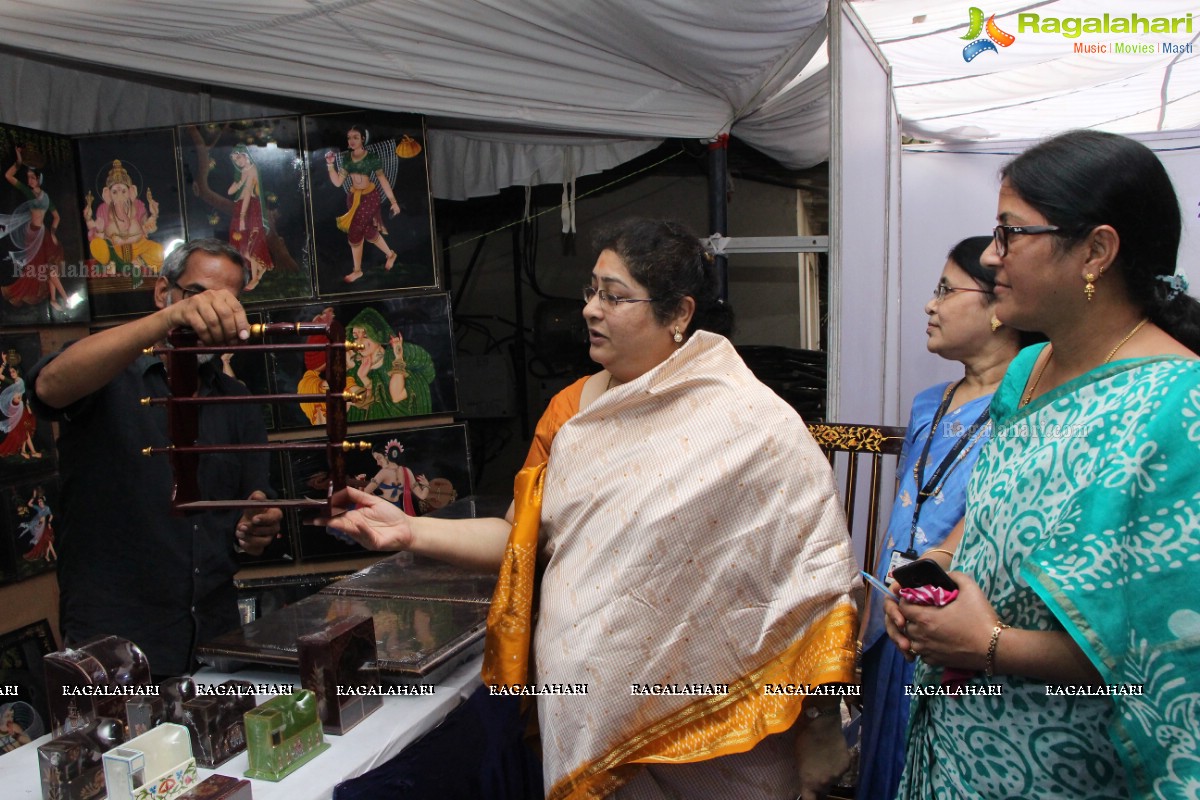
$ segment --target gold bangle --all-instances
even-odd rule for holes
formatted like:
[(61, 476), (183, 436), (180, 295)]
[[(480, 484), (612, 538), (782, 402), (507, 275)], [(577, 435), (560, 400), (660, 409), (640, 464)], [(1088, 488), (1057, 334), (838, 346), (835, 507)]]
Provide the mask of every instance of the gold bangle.
[(955, 555), (954, 551), (952, 551), (942, 548), (933, 548), (926, 551), (921, 555), (927, 556), (932, 553), (942, 553), (948, 555), (952, 561)]
[(999, 639), (1003, 630), (1011, 628), (1011, 626), (1001, 621), (997, 620), (992, 632), (990, 641), (986, 656), (985, 665), (985, 675), (990, 679), (994, 674), (994, 662), (995, 654)]

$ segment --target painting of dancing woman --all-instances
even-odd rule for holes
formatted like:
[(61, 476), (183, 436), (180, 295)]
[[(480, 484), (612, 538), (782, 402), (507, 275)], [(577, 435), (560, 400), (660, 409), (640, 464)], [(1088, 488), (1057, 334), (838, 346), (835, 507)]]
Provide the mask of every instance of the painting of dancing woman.
[(26, 390), (25, 383), (16, 364), (5, 361), (0, 367), (0, 385), (5, 386), (0, 392), (0, 458), (17, 457), (28, 460), (43, 458), (43, 454), (36, 448), (33, 437), (37, 429), (37, 421), (31, 411), (25, 398)]
[(318, 296), (438, 287), (433, 217), (424, 123), (419, 115), (364, 112), (308, 115), (303, 118), (305, 163), (308, 171), (305, 189), (308, 198)]
[(384, 238), (387, 231), (380, 213), (380, 192), (386, 197), (392, 217), (399, 216), (401, 209), (390, 181), (384, 170), (382, 161), (378, 155), (366, 149), (369, 139), (369, 132), (363, 125), (354, 124), (346, 133), (348, 152), (340, 155), (332, 150), (326, 151), (325, 160), (328, 177), (332, 185), (347, 189), (347, 211), (336, 219), (337, 228), (346, 233), (351, 250), (352, 269), (342, 280), (350, 284), (363, 277), (363, 256), (364, 242), (369, 242), (385, 255), (383, 269), (390, 272), (398, 256)]
[[(418, 512), (414, 499), (423, 500), (429, 495), (430, 483), (424, 475), (414, 475), (411, 469), (402, 465), (400, 460), (405, 448), (397, 439), (390, 439), (381, 452), (376, 450), (371, 453), (380, 469), (362, 489), (367, 493), (376, 493), (384, 499), (400, 508), (409, 516), (416, 516)], [(360, 482), (366, 481), (366, 474), (358, 476)]]
[(238, 176), (227, 192), (235, 198), (235, 209), (230, 228), (230, 242), (242, 255), (251, 269), (251, 276), (244, 290), (249, 291), (257, 287), (264, 274), (274, 266), (266, 238), (269, 231), (269, 223), (264, 211), (266, 205), (257, 167), (249, 149), (246, 145), (240, 144), (234, 147), (231, 158)]
[(23, 559), (30, 562), (41, 561), (52, 562), (58, 557), (54, 548), (53, 513), (47, 502), (45, 490), (42, 486), (37, 486), (28, 502), (26, 515), (33, 515), (20, 525), (20, 536), (22, 543), (28, 546), (23, 555)]
[(23, 163), (23, 148), (16, 147), (14, 163), (5, 172), (5, 180), (22, 194), (24, 201), (10, 214), (0, 214), (0, 239), (8, 238), (15, 249), (8, 255), (16, 281), (0, 288), (4, 300), (11, 306), (36, 305), (48, 300), (55, 311), (64, 310), (67, 293), (60, 279), (59, 268), (66, 260), (57, 236), (61, 218), (56, 206), (43, 188), (43, 172)]

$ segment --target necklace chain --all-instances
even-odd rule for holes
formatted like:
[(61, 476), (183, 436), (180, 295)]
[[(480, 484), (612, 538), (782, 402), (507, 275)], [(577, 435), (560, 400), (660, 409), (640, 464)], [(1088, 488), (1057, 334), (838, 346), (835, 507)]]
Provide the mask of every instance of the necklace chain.
[[(1039, 368), (1030, 387), (1020, 402), (1019, 407), (1023, 407), (1031, 401), (1043, 375), (1053, 356), (1053, 344), (1047, 346), (1047, 356)], [(1110, 350), (1102, 364), (1107, 364), (1111, 362), (1120, 348), (1133, 338), (1149, 321), (1149, 317), (1144, 317)]]
[(1132, 338), (1145, 325), (1149, 322), (1149, 317), (1144, 317), (1108, 354), (1103, 363), (1106, 364), (1111, 362), (1118, 350)]

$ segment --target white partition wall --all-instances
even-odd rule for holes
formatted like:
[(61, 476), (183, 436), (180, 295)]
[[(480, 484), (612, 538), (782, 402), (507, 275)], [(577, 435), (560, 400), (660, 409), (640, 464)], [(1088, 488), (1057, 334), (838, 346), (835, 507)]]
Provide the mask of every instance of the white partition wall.
[(933, 383), (962, 377), (962, 364), (945, 360), (927, 351), (924, 306), (930, 299), (951, 247), (967, 236), (988, 235), (995, 223), (999, 168), (1012, 156), (981, 152), (970, 154), (905, 147), (900, 157), (901, 191), (901, 277), (898, 301), (900, 322), (898, 328), (899, 354), (899, 395), (906, 418), (913, 396)]
[[(902, 214), (899, 301), (899, 394), (904, 416), (914, 395), (931, 384), (961, 376), (961, 366), (926, 352), (923, 306), (929, 298), (951, 245), (969, 235), (989, 235), (995, 222), (1000, 170), (1004, 164), (1036, 142), (1022, 140), (990, 143), (905, 147), (900, 156)], [(1193, 295), (1200, 294), (1200, 144), (1200, 132), (1179, 132), (1134, 136), (1157, 152), (1173, 181), (1181, 208), (1184, 227), (1178, 263), (1190, 277)]]
[(887, 396), (890, 373), (894, 375), (896, 274), (893, 270), (897, 230), (893, 223), (898, 202), (892, 189), (895, 177), (894, 155), (898, 152), (898, 127), (893, 104), (889, 71), (848, 3), (831, 3), (832, 78), (832, 103), (830, 315), (829, 417), (830, 421), (897, 424), (897, 402)]
[[(898, 236), (898, 121), (894, 111), (890, 71), (847, 2), (833, 2), (830, 7), (831, 27), (832, 100), (828, 421), (899, 425), (897, 354)], [(865, 546), (866, 509), (860, 505), (852, 533), (855, 555), (861, 562)], [(890, 509), (893, 468), (888, 462), (882, 480), (883, 520)], [(869, 478), (863, 473), (856, 491), (861, 499), (869, 495)]]

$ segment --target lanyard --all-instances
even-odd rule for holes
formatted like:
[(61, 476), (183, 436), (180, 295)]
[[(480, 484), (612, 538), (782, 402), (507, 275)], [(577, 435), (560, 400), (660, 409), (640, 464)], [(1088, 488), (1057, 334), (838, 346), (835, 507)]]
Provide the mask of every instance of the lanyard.
[(923, 449), (913, 473), (918, 492), (914, 501), (915, 505), (910, 532), (908, 552), (915, 552), (915, 539), (922, 507), (926, 500), (937, 493), (955, 462), (977, 433), (988, 422), (990, 411), (989, 403), (970, 427), (962, 434), (923, 487), (922, 482), (933, 438), (937, 433), (940, 424), (962, 380), (948, 387), (935, 414), (931, 428)]

